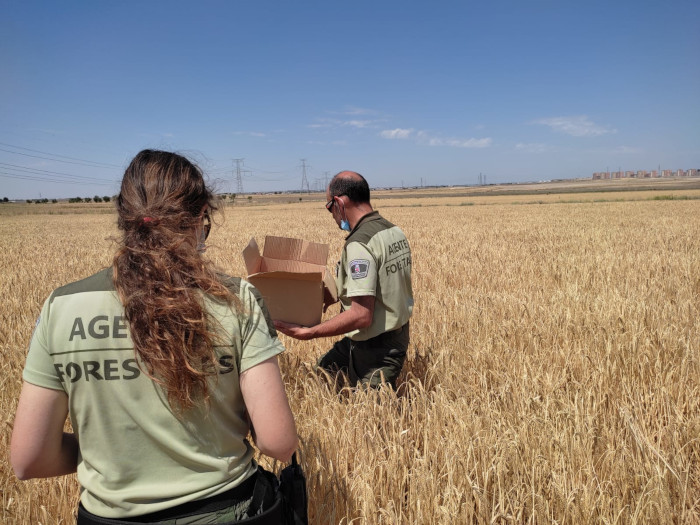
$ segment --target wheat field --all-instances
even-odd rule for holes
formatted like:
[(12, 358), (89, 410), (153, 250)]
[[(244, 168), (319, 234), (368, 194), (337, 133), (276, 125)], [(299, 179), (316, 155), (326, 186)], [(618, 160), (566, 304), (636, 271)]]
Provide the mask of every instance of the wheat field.
[[(700, 523), (700, 200), (629, 198), (619, 193), (614, 200), (569, 202), (560, 196), (487, 200), (451, 198), (395, 199), (379, 195), (373, 202), (380, 213), (403, 228), (412, 246), (415, 305), (408, 358), (397, 392), (339, 390), (308, 367), (332, 344), (332, 338), (301, 342), (281, 336), (287, 349), (280, 362), (301, 440), (300, 456), (308, 481), (311, 524), (461, 524)], [(74, 476), (21, 482), (12, 476), (7, 453), (26, 349), (42, 302), (54, 287), (90, 274), (111, 263), (115, 218), (108, 205), (48, 214), (49, 207), (0, 214), (0, 346), (3, 358), (0, 379), (0, 409), (5, 421), (1, 438), (2, 524), (72, 524), (79, 490)], [(338, 258), (344, 237), (329, 217), (320, 195), (317, 200), (263, 205), (229, 205), (213, 230), (207, 255), (229, 274), (245, 275), (241, 252), (252, 236), (261, 241), (271, 233), (331, 244), (329, 266)]]

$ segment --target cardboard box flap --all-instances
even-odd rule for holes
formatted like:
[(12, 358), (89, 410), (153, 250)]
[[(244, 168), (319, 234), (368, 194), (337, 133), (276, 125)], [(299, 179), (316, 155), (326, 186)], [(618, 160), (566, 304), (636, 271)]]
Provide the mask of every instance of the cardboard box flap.
[(338, 301), (338, 297), (336, 284), (334, 276), (329, 271), (325, 271), (323, 278), (324, 285), (325, 300), (328, 305), (336, 303)]
[(251, 238), (250, 242), (243, 251), (243, 256), (248, 276), (259, 272), (262, 259), (259, 248), (254, 238)]
[(311, 242), (293, 238), (270, 236), (266, 236), (264, 245), (263, 256), (271, 259), (300, 261), (325, 267), (328, 256), (328, 245)]

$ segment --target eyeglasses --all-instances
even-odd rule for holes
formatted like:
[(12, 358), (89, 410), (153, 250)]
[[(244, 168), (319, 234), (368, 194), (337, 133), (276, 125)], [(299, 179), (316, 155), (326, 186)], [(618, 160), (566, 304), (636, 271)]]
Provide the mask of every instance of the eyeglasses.
[(211, 230), (211, 219), (208, 211), (206, 211), (204, 215), (204, 221), (203, 225), (204, 231), (204, 239), (206, 240), (208, 237)]
[(342, 195), (338, 195), (331, 197), (331, 200), (326, 203), (325, 206), (328, 211), (332, 213), (332, 209), (335, 201), (333, 200), (337, 197), (341, 197), (345, 195), (346, 194), (340, 194)]

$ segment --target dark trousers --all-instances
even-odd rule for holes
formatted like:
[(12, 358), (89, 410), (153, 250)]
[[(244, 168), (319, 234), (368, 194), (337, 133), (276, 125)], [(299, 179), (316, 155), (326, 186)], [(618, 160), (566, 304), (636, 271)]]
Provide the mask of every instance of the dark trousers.
[(343, 372), (348, 376), (351, 386), (355, 386), (359, 383), (375, 388), (384, 382), (388, 383), (395, 389), (397, 380), (404, 363), (410, 338), (409, 329), (408, 321), (403, 327), (384, 333), (364, 341), (355, 341), (347, 337), (337, 341), (329, 351), (317, 361), (317, 366), (331, 373)]

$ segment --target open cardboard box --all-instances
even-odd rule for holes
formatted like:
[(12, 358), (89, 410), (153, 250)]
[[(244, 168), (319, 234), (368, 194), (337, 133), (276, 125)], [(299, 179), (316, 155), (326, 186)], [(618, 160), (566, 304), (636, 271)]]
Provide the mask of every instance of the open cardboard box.
[(266, 236), (262, 256), (254, 237), (243, 251), (243, 255), (248, 275), (247, 280), (257, 288), (263, 296), (272, 319), (308, 326), (318, 324), (321, 320), (325, 295), (329, 304), (337, 301), (337, 292), (334, 279), (326, 267), (328, 255), (328, 245), (284, 237)]

